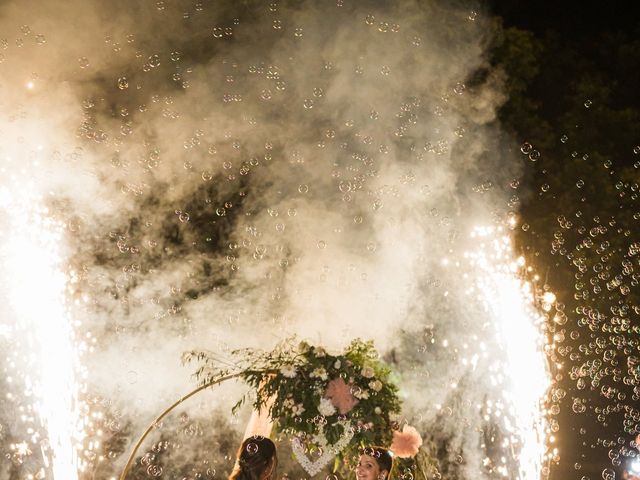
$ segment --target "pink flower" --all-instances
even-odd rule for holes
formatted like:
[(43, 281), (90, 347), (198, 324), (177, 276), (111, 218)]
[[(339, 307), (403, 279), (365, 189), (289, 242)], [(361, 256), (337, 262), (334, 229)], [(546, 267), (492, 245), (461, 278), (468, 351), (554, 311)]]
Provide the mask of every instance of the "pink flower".
[(422, 438), (416, 429), (406, 424), (403, 428), (402, 432), (396, 431), (393, 432), (393, 438), (390, 450), (397, 456), (401, 458), (409, 458), (414, 456), (418, 453), (419, 449), (423, 442)]
[(329, 399), (334, 406), (338, 409), (339, 413), (343, 415), (352, 410), (359, 401), (351, 393), (351, 388), (346, 384), (342, 378), (337, 378), (330, 381), (327, 386), (324, 396)]

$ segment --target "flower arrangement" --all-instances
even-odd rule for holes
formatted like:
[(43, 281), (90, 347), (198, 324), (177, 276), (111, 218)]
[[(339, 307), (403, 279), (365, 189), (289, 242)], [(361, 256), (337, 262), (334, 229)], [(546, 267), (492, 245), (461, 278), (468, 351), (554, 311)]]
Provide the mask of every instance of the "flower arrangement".
[[(194, 375), (202, 386), (224, 375), (237, 374), (252, 388), (254, 409), (269, 408), (270, 417), (274, 420), (276, 431), (295, 438), (299, 441), (325, 448), (340, 456), (352, 455), (362, 445), (389, 445), (393, 436), (393, 419), (401, 412), (397, 386), (391, 381), (391, 371), (380, 359), (371, 341), (354, 340), (340, 354), (331, 354), (324, 349), (302, 342), (297, 344), (293, 338), (280, 343), (271, 353), (249, 348), (232, 352), (236, 365), (232, 367), (221, 366), (215, 355), (207, 352), (188, 352), (183, 359), (188, 363), (194, 361), (200, 364)], [(247, 393), (232, 407), (235, 413), (247, 399)]]

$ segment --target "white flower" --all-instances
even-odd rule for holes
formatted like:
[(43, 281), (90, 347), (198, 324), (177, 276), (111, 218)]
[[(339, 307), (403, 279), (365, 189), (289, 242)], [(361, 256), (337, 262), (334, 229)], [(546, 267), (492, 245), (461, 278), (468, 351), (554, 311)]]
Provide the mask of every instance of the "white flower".
[(363, 377), (368, 378), (373, 378), (375, 374), (373, 368), (366, 366), (362, 368), (361, 373)]
[(338, 358), (338, 360), (336, 360), (333, 366), (335, 370), (336, 369), (337, 370), (341, 368), (341, 362)]
[(292, 407), (292, 412), (294, 416), (300, 416), (305, 410), (304, 406), (301, 404), (297, 404)]
[(324, 348), (320, 347), (316, 347), (315, 350), (315, 355), (318, 357), (325, 357), (326, 355), (326, 351)]
[(352, 390), (352, 394), (357, 398), (362, 400), (363, 399), (368, 399), (370, 395), (368, 391), (364, 389), (357, 388)]
[(328, 375), (326, 371), (323, 367), (320, 367), (315, 369), (310, 373), (310, 377), (313, 378), (319, 378), (324, 381), (328, 379)]
[(318, 412), (322, 415), (326, 417), (330, 416), (336, 413), (336, 409), (335, 408), (329, 399), (325, 398), (321, 398), (320, 403), (318, 407)]
[(379, 407), (375, 407), (374, 412), (378, 415), (380, 415), (382, 413), (382, 409)]
[(315, 444), (320, 446), (324, 448), (328, 445), (328, 441), (323, 431), (320, 431), (319, 433), (313, 436), (312, 440)]
[(378, 392), (382, 389), (383, 385), (381, 381), (379, 380), (374, 380), (368, 383), (369, 387), (376, 392)]
[(292, 378), (296, 377), (297, 373), (295, 368), (292, 364), (288, 364), (283, 366), (280, 368), (280, 373), (284, 376), (288, 378)]

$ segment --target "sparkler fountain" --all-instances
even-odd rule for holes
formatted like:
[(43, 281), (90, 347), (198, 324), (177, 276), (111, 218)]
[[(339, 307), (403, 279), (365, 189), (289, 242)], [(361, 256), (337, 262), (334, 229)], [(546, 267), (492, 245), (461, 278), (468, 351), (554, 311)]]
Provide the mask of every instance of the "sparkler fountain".
[(504, 447), (513, 448), (512, 443), (519, 450), (517, 456), (520, 473), (519, 478), (525, 480), (541, 479), (544, 460), (548, 458), (547, 445), (550, 436), (546, 420), (545, 403), (546, 395), (551, 383), (548, 365), (545, 354), (546, 340), (544, 333), (545, 318), (536, 307), (540, 306), (548, 310), (554, 299), (552, 292), (546, 292), (542, 298), (536, 298), (532, 283), (525, 280), (526, 270), (523, 257), (514, 258), (510, 236), (500, 227), (476, 227), (470, 235), (477, 243), (476, 249), (464, 253), (465, 259), (475, 271), (474, 280), (467, 293), (476, 296), (484, 306), (486, 314), (495, 321), (498, 342), (506, 354), (502, 361), (497, 360), (491, 382), (503, 390), (506, 412), (498, 412), (503, 419), (505, 429), (509, 434)]
[[(13, 348), (10, 363), (16, 365), (16, 375), (27, 390), (23, 395), (33, 399), (33, 408), (44, 430), (45, 439), (31, 426), (30, 442), (41, 446), (45, 466), (37, 478), (42, 478), (49, 466), (54, 479), (76, 479), (78, 470), (77, 444), (81, 441), (82, 420), (79, 416), (80, 371), (78, 362), (81, 346), (74, 336), (74, 329), (66, 304), (68, 281), (63, 271), (62, 236), (63, 226), (48, 216), (49, 212), (29, 186), (23, 184), (18, 188), (0, 187), (0, 212), (3, 232), (0, 238), (0, 272), (3, 292), (9, 300), (10, 313), (6, 327)], [(17, 187), (18, 180), (13, 178), (13, 187)]]

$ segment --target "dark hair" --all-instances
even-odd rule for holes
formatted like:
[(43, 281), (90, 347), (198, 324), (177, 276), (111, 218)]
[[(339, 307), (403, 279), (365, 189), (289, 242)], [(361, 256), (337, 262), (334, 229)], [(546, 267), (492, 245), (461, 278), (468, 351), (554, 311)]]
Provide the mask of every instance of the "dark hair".
[(365, 447), (359, 449), (360, 455), (367, 455), (373, 457), (381, 470), (385, 470), (390, 473), (392, 468), (393, 463), (393, 459), (391, 451), (385, 448), (377, 446), (371, 446)]
[(228, 480), (261, 480), (262, 475), (272, 461), (274, 462), (273, 469), (275, 469), (277, 464), (277, 458), (275, 445), (270, 439), (262, 436), (252, 436), (245, 439), (238, 450), (236, 457), (236, 463), (233, 470)]

